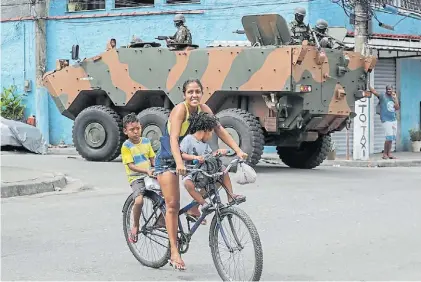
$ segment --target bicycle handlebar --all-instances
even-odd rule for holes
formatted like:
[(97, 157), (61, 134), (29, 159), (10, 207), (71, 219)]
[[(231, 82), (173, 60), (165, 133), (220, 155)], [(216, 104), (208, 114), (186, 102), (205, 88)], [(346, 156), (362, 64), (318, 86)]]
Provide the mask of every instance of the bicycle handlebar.
[[(238, 164), (244, 162), (244, 160), (238, 157), (236, 157), (229, 163), (225, 170), (221, 172), (217, 172), (213, 174), (208, 174), (205, 170), (192, 167), (196, 165), (200, 162), (198, 160), (194, 160), (192, 165), (187, 165), (186, 167), (186, 171), (189, 172), (199, 172), (203, 174), (207, 177), (211, 178), (227, 173), (233, 166)], [(142, 176), (146, 174), (144, 173), (140, 173), (136, 172), (136, 173), (129, 174), (129, 176)], [(213, 155), (213, 153), (212, 153), (205, 155), (204, 158), (205, 159)], [(176, 170), (170, 170), (170, 172), (176, 173)], [(156, 174), (154, 172), (153, 177), (156, 177)], [(217, 156), (221, 156), (221, 154), (217, 154)]]
[(217, 172), (213, 174), (209, 174), (205, 171), (201, 169), (193, 168), (186, 168), (186, 171), (193, 172), (199, 172), (210, 178), (214, 177), (227, 173), (231, 168), (232, 166), (245, 161), (238, 157), (234, 159), (233, 159), (225, 169), (225, 170), (221, 172)]

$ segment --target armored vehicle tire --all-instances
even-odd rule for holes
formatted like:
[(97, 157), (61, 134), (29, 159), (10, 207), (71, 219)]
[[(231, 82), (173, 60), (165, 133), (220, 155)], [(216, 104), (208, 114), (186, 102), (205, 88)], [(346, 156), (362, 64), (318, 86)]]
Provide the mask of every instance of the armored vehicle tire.
[(151, 142), (152, 148), (156, 153), (160, 147), (160, 138), (164, 132), (166, 123), (169, 117), (170, 111), (164, 108), (160, 107), (152, 107), (144, 110), (139, 113), (138, 117), (142, 126), (142, 137), (148, 138)]
[[(248, 154), (248, 164), (253, 166), (258, 163), (263, 153), (264, 138), (260, 123), (255, 116), (248, 112), (237, 108), (231, 108), (222, 111), (216, 114), (221, 124), (229, 133), (244, 152)], [(228, 146), (219, 139), (219, 148), (228, 148)], [(227, 156), (234, 157), (235, 153)]]
[(89, 161), (111, 161), (119, 156), (121, 146), (124, 141), (124, 135), (122, 129), (122, 124), (121, 117), (113, 110), (105, 106), (97, 105), (85, 109), (76, 117), (73, 128), (73, 141), (76, 149), (82, 157)]
[(277, 147), (277, 151), (280, 158), (284, 163), (290, 167), (294, 168), (307, 169), (311, 169), (316, 167), (320, 165), (326, 158), (328, 154), (330, 146), (331, 140), (330, 135), (324, 135), (319, 137), (316, 141), (310, 142), (303, 142), (299, 149), (294, 148), (282, 147)]

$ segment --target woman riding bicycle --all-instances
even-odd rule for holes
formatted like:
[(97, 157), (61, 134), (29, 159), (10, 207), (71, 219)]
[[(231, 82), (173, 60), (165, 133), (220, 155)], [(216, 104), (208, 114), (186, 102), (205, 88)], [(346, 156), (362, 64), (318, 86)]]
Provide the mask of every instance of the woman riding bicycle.
[[(178, 251), (177, 246), (178, 214), (180, 207), (180, 199), (179, 180), (178, 175), (186, 175), (186, 170), (181, 156), (179, 138), (186, 136), (189, 126), (189, 116), (202, 111), (213, 114), (212, 110), (205, 104), (200, 103), (203, 93), (203, 87), (199, 79), (192, 79), (186, 81), (183, 85), (183, 90), (184, 102), (175, 106), (171, 112), (169, 117), (167, 130), (169, 135), (170, 145), (172, 156), (164, 159), (162, 156), (162, 150), (164, 146), (161, 141), (161, 149), (156, 157), (155, 166), (155, 172), (158, 176), (157, 178), (162, 190), (166, 205), (166, 226), (170, 242), (171, 254), (170, 264), (179, 269), (185, 269), (185, 265)], [(237, 156), (242, 158), (246, 158), (247, 154), (243, 152), (224, 128), (218, 123), (214, 131), (220, 139), (236, 152)], [(170, 171), (176, 169), (176, 174)]]

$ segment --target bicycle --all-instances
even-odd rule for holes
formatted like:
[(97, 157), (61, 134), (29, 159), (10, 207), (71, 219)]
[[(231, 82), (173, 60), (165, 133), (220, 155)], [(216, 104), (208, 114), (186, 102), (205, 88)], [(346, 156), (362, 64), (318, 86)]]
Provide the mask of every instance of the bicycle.
[[(210, 214), (215, 213), (210, 224), (209, 235), (209, 243), (214, 264), (220, 277), (224, 280), (243, 280), (227, 273), (225, 267), (227, 263), (222, 261), (219, 246), (225, 247), (229, 252), (231, 257), (234, 253), (242, 251), (245, 247), (240, 241), (240, 238), (234, 230), (233, 217), (238, 217), (246, 226), (247, 230), (251, 236), (253, 247), (255, 263), (252, 268), (252, 274), (244, 281), (257, 281), (260, 279), (263, 267), (263, 253), (260, 238), (257, 229), (248, 215), (243, 210), (233, 205), (238, 205), (246, 201), (240, 202), (233, 197), (232, 203), (223, 204), (219, 195), (219, 191), (223, 188), (227, 191), (225, 187), (222, 185), (221, 176), (229, 171), (233, 165), (237, 165), (244, 161), (238, 158), (233, 159), (226, 168), (222, 171), (222, 162), (219, 161), (220, 155), (205, 157), (205, 163), (219, 163), (217, 167), (214, 166), (211, 173), (197, 167), (201, 165), (197, 163), (193, 165), (186, 166), (186, 171), (201, 174), (206, 180), (205, 192), (204, 199), (210, 198), (212, 207), (208, 210), (203, 212), (195, 222), (185, 213), (191, 208), (199, 204), (194, 200), (184, 207), (180, 209), (178, 217), (178, 230), (177, 237), (179, 254), (183, 254), (188, 251), (191, 238), (206, 217)], [(138, 234), (140, 234), (137, 243), (131, 243), (129, 240), (129, 234), (131, 231), (130, 217), (132, 207), (134, 202), (132, 195), (127, 198), (122, 209), (123, 215), (123, 228), (126, 240), (130, 250), (136, 259), (143, 265), (148, 267), (157, 268), (165, 266), (168, 262), (170, 258), (170, 247), (168, 237), (166, 231), (165, 224), (159, 223), (159, 220), (165, 218), (165, 202), (159, 186), (159, 183), (151, 189), (147, 189), (144, 196), (144, 202), (141, 214), (141, 220), (144, 219), (145, 223), (140, 225)], [(153, 242), (163, 247), (163, 253), (153, 260), (149, 260), (140, 255), (134, 245), (139, 244), (143, 236)], [(152, 201), (153, 212), (150, 216), (146, 216), (143, 210), (146, 200)], [(232, 232), (232, 236), (228, 236), (228, 228), (224, 228), (222, 222), (227, 217), (229, 225)], [(188, 232), (184, 231), (181, 220), (183, 213), (186, 217), (187, 226)], [(161, 239), (166, 239), (168, 243), (163, 243), (149, 237), (153, 235)], [(219, 234), (221, 234), (223, 244), (218, 243)], [(228, 239), (233, 239), (234, 243), (228, 242)], [(220, 186), (216, 187), (219, 182)]]

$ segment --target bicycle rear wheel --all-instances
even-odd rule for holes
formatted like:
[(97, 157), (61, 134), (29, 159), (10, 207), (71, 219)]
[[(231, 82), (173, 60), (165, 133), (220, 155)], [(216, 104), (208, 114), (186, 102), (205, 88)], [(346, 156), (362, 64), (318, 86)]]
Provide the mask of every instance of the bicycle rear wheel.
[(126, 240), (127, 245), (134, 256), (141, 264), (148, 267), (157, 268), (163, 267), (167, 264), (170, 257), (170, 246), (168, 236), (165, 227), (159, 227), (158, 222), (159, 215), (164, 216), (165, 214), (164, 208), (160, 204), (160, 197), (154, 191), (146, 191), (146, 192), (143, 198), (143, 205), (140, 220), (138, 237), (138, 241), (135, 243), (129, 242), (129, 236), (133, 223), (132, 209), (134, 204), (134, 200), (131, 194), (123, 207), (123, 230)]
[[(261, 243), (257, 230), (250, 218), (243, 210), (235, 207), (221, 209), (219, 215), (215, 214), (210, 225), (209, 238), (212, 257), (216, 268), (223, 281), (235, 280), (236, 281), (258, 281), (261, 276), (263, 265), (263, 255)], [(240, 254), (246, 251), (246, 246), (249, 240), (252, 246), (249, 254)], [(242, 224), (245, 226), (244, 231), (238, 230), (238, 227)], [(243, 263), (253, 261), (247, 268)], [(249, 234), (250, 240), (244, 238)], [(220, 220), (218, 223), (218, 216)], [(248, 274), (245, 272), (251, 272)]]

